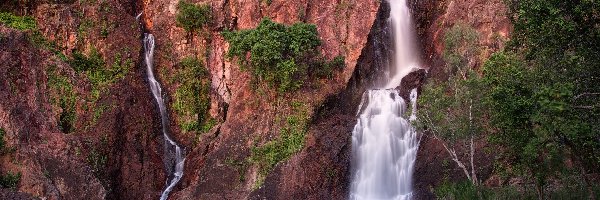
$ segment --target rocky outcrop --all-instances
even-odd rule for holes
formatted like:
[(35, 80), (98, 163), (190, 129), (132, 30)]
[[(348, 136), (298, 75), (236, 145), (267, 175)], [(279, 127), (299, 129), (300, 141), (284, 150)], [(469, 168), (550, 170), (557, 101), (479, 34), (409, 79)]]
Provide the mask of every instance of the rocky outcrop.
[[(219, 122), (213, 129), (199, 136), (181, 131), (175, 119), (177, 114), (170, 108), (171, 124), (169, 128), (178, 141), (186, 147), (186, 165), (183, 179), (171, 194), (174, 199), (346, 199), (349, 180), (350, 140), (357, 107), (365, 90), (377, 84), (391, 52), (391, 34), (386, 25), (389, 9), (385, 1), (359, 0), (355, 1), (337, 0), (256, 1), (240, 0), (188, 0), (192, 3), (210, 5), (214, 18), (204, 31), (191, 35), (176, 25), (177, 0), (102, 0), (95, 3), (84, 1), (66, 1), (59, 4), (43, 1), (32, 4), (22, 11), (33, 15), (43, 36), (57, 44), (59, 52), (70, 56), (73, 50), (89, 53), (93, 47), (100, 52), (108, 67), (119, 59), (129, 59), (134, 65), (124, 78), (113, 83), (92, 103), (87, 99), (91, 94), (91, 86), (85, 75), (75, 73), (72, 68), (48, 51), (30, 46), (22, 33), (0, 27), (0, 32), (10, 37), (0, 39), (0, 56), (3, 63), (0, 67), (0, 96), (7, 101), (0, 103), (0, 124), (8, 133), (7, 140), (16, 150), (11, 156), (24, 165), (4, 162), (1, 169), (21, 172), (23, 176), (19, 191), (42, 197), (84, 199), (157, 199), (167, 178), (162, 163), (163, 152), (158, 111), (148, 89), (141, 57), (141, 28), (134, 18), (140, 12), (143, 27), (156, 37), (155, 68), (169, 106), (179, 85), (169, 80), (181, 60), (190, 56), (198, 57), (208, 69), (211, 81), (211, 97), (210, 115)], [(241, 30), (255, 27), (264, 16), (288, 25), (299, 21), (316, 24), (322, 43), (320, 51), (329, 59), (339, 55), (345, 56), (345, 68), (335, 72), (331, 79), (321, 79), (292, 94), (280, 94), (265, 86), (252, 84), (250, 74), (224, 57), (229, 46), (219, 32), (226, 30)], [(423, 67), (429, 69), (415, 72), (406, 77), (399, 89), (406, 99), (410, 89), (419, 87), (426, 77), (443, 77), (443, 31), (459, 22), (474, 26), (482, 35), (480, 43), (485, 47), (484, 56), (502, 47), (501, 39), (509, 36), (510, 28), (502, 1), (454, 0), (450, 1), (411, 1), (422, 52)], [(280, 120), (291, 113), (291, 102), (302, 104), (310, 117), (303, 149), (288, 160), (279, 164), (269, 173), (261, 187), (258, 167), (248, 161), (252, 149), (278, 137), (283, 124)], [(49, 101), (51, 94), (48, 90), (46, 69), (55, 65), (73, 84), (77, 94), (75, 131), (65, 136), (59, 129), (57, 116), (62, 111)], [(439, 184), (447, 168), (441, 166), (445, 154), (434, 141), (424, 137), (419, 153), (415, 177), (418, 197), (431, 198), (430, 188)], [(90, 113), (89, 106), (103, 106), (101, 114)], [(95, 158), (102, 162), (94, 164)]]
[[(163, 54), (170, 55), (157, 59), (157, 70), (171, 71), (180, 59), (186, 56), (193, 55), (203, 58), (209, 69), (212, 78), (213, 100), (212, 116), (224, 121), (208, 135), (203, 136), (196, 148), (190, 150), (186, 167), (187, 174), (179, 187), (181, 191), (174, 194), (174, 198), (190, 199), (197, 198), (205, 199), (224, 198), (234, 199), (255, 197), (250, 194), (257, 180), (258, 173), (256, 167), (237, 168), (226, 163), (227, 159), (246, 163), (252, 147), (270, 140), (278, 136), (281, 124), (276, 123), (276, 117), (289, 112), (289, 102), (296, 101), (306, 105), (310, 116), (314, 113), (314, 108), (321, 104), (327, 96), (337, 93), (343, 89), (354, 71), (358, 58), (361, 54), (379, 6), (377, 2), (367, 1), (346, 2), (330, 1), (281, 1), (275, 0), (268, 4), (258, 1), (213, 1), (197, 2), (211, 5), (215, 17), (209, 29), (209, 37), (189, 37), (183, 30), (174, 25), (175, 12), (173, 3), (151, 2), (145, 6), (145, 20), (156, 37), (158, 42), (157, 55)], [(316, 24), (322, 41), (321, 52), (330, 59), (338, 55), (346, 56), (346, 66), (343, 71), (336, 72), (332, 80), (320, 80), (317, 86), (310, 86), (294, 94), (281, 95), (268, 88), (261, 88), (266, 94), (259, 94), (250, 82), (251, 78), (247, 71), (242, 70), (234, 63), (230, 63), (224, 56), (227, 46), (219, 31), (246, 29), (255, 27), (263, 17), (269, 17), (275, 21), (288, 24), (300, 21)], [(298, 188), (302, 184), (317, 191), (321, 195), (333, 192), (330, 196), (337, 197), (345, 196), (345, 191), (337, 186), (345, 183), (341, 180), (330, 186), (320, 185), (324, 178), (321, 171), (315, 168), (319, 160), (303, 161), (313, 167), (314, 171), (306, 173), (308, 177), (294, 184), (278, 188), (281, 195)], [(287, 176), (280, 179), (266, 179), (265, 187), (295, 180)], [(185, 144), (192, 140), (191, 136), (178, 134), (178, 138)], [(310, 195), (312, 191), (298, 190), (292, 195)], [(303, 160), (306, 155), (300, 152), (298, 157), (291, 158), (289, 162), (296, 160)], [(227, 105), (226, 113), (217, 111), (225, 109), (214, 107)], [(172, 91), (175, 86), (166, 86)], [(168, 8), (152, 10), (157, 7)], [(321, 136), (312, 136), (310, 132), (308, 138)], [(240, 176), (245, 177), (241, 182)], [(207, 49), (211, 50), (205, 55)]]
[[(58, 131), (57, 121), (53, 116), (53, 109), (49, 101), (49, 93), (47, 85), (47, 70), (51, 65), (61, 69), (67, 65), (63, 62), (57, 59), (49, 52), (34, 47), (23, 33), (0, 26), (0, 34), (4, 37), (0, 38), (0, 59), (2, 63), (0, 70), (0, 98), (4, 99), (0, 105), (0, 126), (7, 133), (4, 138), (10, 151), (2, 156), (1, 172), (21, 173), (21, 179), (17, 190), (36, 196), (52, 199), (104, 199), (107, 193), (105, 189), (97, 178), (93, 176), (92, 172), (85, 162), (83, 157), (73, 156), (75, 150), (72, 143), (78, 141)], [(81, 187), (81, 183), (86, 183), (85, 187)]]

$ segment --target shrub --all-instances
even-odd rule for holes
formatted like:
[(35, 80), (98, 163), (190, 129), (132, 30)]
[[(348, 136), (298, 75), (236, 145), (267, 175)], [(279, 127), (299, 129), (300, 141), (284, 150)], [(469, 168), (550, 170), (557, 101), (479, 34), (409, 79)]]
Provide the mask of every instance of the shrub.
[(15, 189), (18, 185), (20, 181), (21, 177), (21, 173), (15, 173), (9, 172), (4, 175), (0, 175), (0, 185), (2, 188), (6, 188)]
[(260, 169), (260, 176), (258, 179), (258, 185), (260, 185), (262, 181), (269, 171), (273, 169), (279, 162), (286, 160), (295, 153), (299, 151), (303, 148), (305, 140), (304, 140), (307, 129), (307, 125), (309, 118), (306, 105), (296, 102), (292, 102), (292, 105), (294, 114), (287, 116), (284, 127), (280, 129), (280, 135), (277, 139), (268, 142), (264, 145), (252, 148), (251, 152), (251, 156), (249, 160), (253, 163), (258, 165)]
[(117, 53), (115, 56), (114, 62), (109, 69), (102, 56), (98, 53), (96, 49), (92, 47), (89, 57), (78, 51), (73, 51), (73, 58), (69, 62), (72, 68), (78, 73), (85, 73), (87, 77), (92, 85), (92, 102), (99, 98), (100, 93), (104, 90), (111, 84), (125, 77), (129, 70), (133, 65), (130, 59), (123, 60), (121, 54)]
[(11, 28), (13, 28), (24, 31), (25, 30), (35, 30), (36, 28), (36, 23), (34, 18), (29, 16), (16, 16), (11, 13), (4, 12), (0, 12), (0, 23), (2, 23)]
[(210, 6), (206, 4), (202, 5), (196, 5), (192, 3), (189, 3), (185, 1), (179, 1), (177, 7), (179, 11), (176, 17), (176, 26), (184, 28), (188, 32), (192, 33), (200, 30), (208, 24), (210, 23), (212, 17), (211, 14), (211, 10)]
[(187, 57), (182, 60), (178, 66), (175, 76), (175, 80), (178, 80), (180, 85), (175, 91), (174, 97), (173, 108), (178, 115), (178, 120), (182, 130), (187, 132), (192, 131), (198, 131), (205, 132), (203, 127), (206, 126), (208, 110), (210, 107), (210, 99), (209, 95), (210, 85), (210, 80), (208, 76), (208, 73), (201, 61), (194, 57)]
[(265, 17), (256, 29), (242, 30), (234, 32), (225, 31), (223, 34), (224, 38), (231, 44), (227, 55), (230, 59), (236, 57), (239, 64), (244, 68), (249, 68), (255, 78), (265, 81), (271, 85), (276, 86), (280, 92), (292, 91), (300, 88), (305, 80), (316, 75), (329, 75), (334, 67), (338, 67), (343, 61), (343, 57), (336, 58), (333, 62), (325, 61), (317, 50), (321, 42), (315, 25), (303, 23), (296, 23), (290, 26), (286, 26), (282, 24), (276, 23)]
[(6, 145), (5, 143), (6, 143), (4, 139), (5, 133), (4, 129), (0, 128), (0, 153), (3, 153)]
[(76, 96), (72, 85), (67, 77), (60, 75), (56, 70), (56, 66), (52, 67), (49, 67), (47, 72), (48, 76), (48, 86), (51, 90), (55, 91), (55, 98), (51, 99), (52, 103), (59, 106), (62, 110), (59, 116), (59, 120), (58, 125), (59, 129), (65, 133), (68, 133), (72, 131), (76, 118), (75, 110)]
[(78, 73), (79, 73), (87, 71), (95, 71), (101, 69), (105, 65), (104, 60), (103, 60), (101, 55), (98, 53), (96, 49), (92, 49), (90, 56), (86, 56), (86, 55), (79, 51), (75, 51), (71, 54), (73, 58), (69, 61), (69, 63), (74, 70)]

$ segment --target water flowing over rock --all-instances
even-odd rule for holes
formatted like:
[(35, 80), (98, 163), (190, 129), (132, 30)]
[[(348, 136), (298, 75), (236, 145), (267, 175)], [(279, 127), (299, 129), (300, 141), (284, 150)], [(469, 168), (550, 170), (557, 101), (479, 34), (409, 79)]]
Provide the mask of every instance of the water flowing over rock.
[[(387, 81), (383, 89), (368, 90), (364, 95), (359, 110), (359, 117), (352, 133), (352, 181), (350, 189), (350, 199), (354, 200), (373, 199), (392, 199), (396, 200), (412, 198), (412, 178), (419, 141), (416, 132), (405, 115), (406, 106), (404, 100), (396, 89), (385, 89), (394, 88), (400, 85), (403, 78), (416, 68), (416, 57), (413, 51), (413, 33), (410, 14), (406, 0), (390, 0), (390, 9), (389, 26), (393, 27), (394, 49), (394, 55), (388, 70), (383, 78)], [(413, 88), (410, 97), (412, 104), (412, 115), (409, 120), (415, 120), (417, 90)]]
[(160, 85), (154, 76), (153, 70), (154, 42), (154, 38), (152, 34), (144, 33), (144, 42), (145, 62), (147, 69), (148, 80), (153, 96), (158, 104), (161, 120), (162, 131), (165, 142), (164, 147), (164, 156), (163, 158), (165, 167), (169, 175), (170, 182), (168, 179), (167, 182), (167, 186), (161, 194), (160, 200), (166, 200), (173, 187), (177, 184), (183, 175), (183, 168), (185, 160), (182, 148), (168, 135), (168, 126), (169, 126), (167, 113)]

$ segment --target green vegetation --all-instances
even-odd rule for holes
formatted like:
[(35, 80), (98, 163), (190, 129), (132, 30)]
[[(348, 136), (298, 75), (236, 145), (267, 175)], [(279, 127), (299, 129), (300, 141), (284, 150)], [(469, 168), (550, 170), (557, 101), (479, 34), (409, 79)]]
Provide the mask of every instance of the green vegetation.
[(177, 6), (178, 12), (176, 16), (176, 26), (184, 28), (188, 32), (193, 34), (198, 31), (202, 30), (205, 27), (211, 22), (212, 18), (211, 8), (208, 4), (198, 5), (192, 4), (194, 3), (189, 3), (184, 0), (180, 0)]
[(238, 64), (245, 68), (250, 69), (254, 77), (261, 81), (265, 81), (271, 85), (277, 87), (280, 92), (285, 92), (297, 90), (302, 86), (305, 81), (315, 77), (323, 78), (331, 75), (334, 69), (342, 68), (344, 57), (339, 57), (330, 62), (322, 58), (317, 48), (321, 44), (315, 24), (297, 23), (287, 26), (273, 22), (269, 18), (264, 18), (256, 29), (242, 30), (234, 32), (226, 31), (222, 33), (226, 40), (231, 44), (227, 56), (230, 58), (237, 58)]
[(2, 175), (0, 175), (0, 186), (3, 188), (16, 189), (20, 181), (21, 177), (21, 173), (17, 173), (7, 172), (6, 174)]
[(29, 16), (15, 16), (14, 14), (5, 12), (0, 12), (0, 23), (1, 23), (11, 28), (12, 28), (24, 31), (27, 30), (36, 30), (37, 28), (36, 23), (34, 18)]
[[(445, 33), (445, 47), (444, 56), (447, 66), (449, 77), (447, 81), (431, 81), (425, 86), (421, 96), (418, 101), (421, 108), (418, 113), (419, 121), (418, 127), (423, 130), (428, 130), (431, 136), (440, 141), (452, 159), (463, 171), (468, 180), (475, 185), (479, 184), (473, 160), (475, 153), (474, 140), (482, 136), (485, 123), (485, 106), (483, 102), (484, 97), (481, 91), (484, 87), (480, 76), (469, 67), (470, 59), (476, 55), (478, 33), (473, 29), (465, 25), (457, 24)], [(466, 162), (457, 157), (462, 154), (460, 150), (464, 150), (470, 159)]]
[(0, 154), (3, 154), (4, 152), (5, 147), (6, 149), (6, 141), (4, 139), (6, 133), (5, 132), (3, 128), (0, 128)]
[(457, 74), (464, 75), (468, 74), (466, 72), (478, 57), (480, 47), (478, 43), (479, 41), (479, 33), (471, 27), (462, 23), (458, 23), (445, 32), (444, 42), (445, 46), (443, 54), (444, 60), (447, 64), (445, 72), (451, 76)]
[(130, 59), (123, 61), (120, 53), (116, 53), (113, 65), (109, 68), (107, 68), (103, 58), (97, 51), (95, 48), (91, 48), (91, 51), (88, 56), (78, 51), (73, 52), (73, 57), (69, 62), (71, 66), (78, 74), (86, 74), (92, 86), (92, 102), (95, 102), (99, 97), (101, 92), (105, 91), (111, 84), (119, 80), (123, 79), (133, 65)]
[[(536, 186), (532, 189), (539, 199), (585, 199), (597, 195), (597, 185), (587, 175), (600, 172), (600, 58), (600, 16), (598, 10), (600, 3), (593, 1), (526, 0), (509, 2), (514, 28), (512, 39), (506, 49), (492, 55), (485, 63), (481, 72), (473, 72), (470, 59), (477, 59), (477, 46), (468, 44), (469, 38), (476, 38), (466, 27), (453, 27), (446, 35), (447, 46), (451, 48), (443, 55), (448, 64), (449, 80), (442, 83), (431, 83), (425, 86), (421, 100), (420, 121), (429, 123), (420, 127), (433, 135), (444, 131), (454, 137), (479, 133), (499, 149), (496, 172), (508, 177), (518, 177)], [(486, 188), (478, 187), (476, 181), (468, 184), (450, 184), (437, 190), (450, 195), (449, 199), (496, 198), (486, 196)], [(561, 177), (567, 176), (567, 171), (574, 171), (575, 183)], [(473, 115), (473, 120), (465, 120), (474, 109), (480, 112), (481, 116)], [(457, 144), (461, 140), (444, 140)], [(457, 106), (453, 106), (458, 102), (470, 102)], [(527, 183), (515, 187), (528, 188)], [(525, 191), (526, 195), (519, 192), (521, 196), (532, 195)]]
[(177, 67), (174, 79), (178, 82), (179, 86), (175, 91), (173, 104), (172, 106), (174, 110), (178, 115), (177, 119), (182, 131), (186, 132), (195, 131), (198, 133), (206, 132), (216, 124), (216, 120), (210, 119), (209, 121), (208, 110), (210, 107), (210, 98), (209, 94), (210, 86), (210, 78), (208, 72), (200, 60), (194, 57), (187, 57), (182, 60)]
[(76, 118), (75, 109), (75, 105), (77, 97), (72, 84), (67, 77), (60, 74), (56, 71), (56, 66), (51, 66), (47, 69), (48, 79), (48, 87), (52, 90), (56, 92), (54, 96), (51, 100), (52, 103), (59, 106), (62, 110), (60, 114), (59, 119), (58, 125), (61, 130), (65, 133), (70, 133), (74, 128)]
[[(482, 200), (493, 199), (536, 199), (536, 195), (530, 192), (533, 188), (524, 188), (525, 191), (519, 191), (515, 186), (506, 186), (498, 188), (488, 188), (481, 186), (476, 186), (469, 182), (452, 183), (447, 181), (433, 190), (437, 198), (438, 199), (461, 200), (474, 200), (478, 199)], [(569, 182), (562, 187), (548, 193), (545, 199), (559, 200), (570, 199), (588, 199), (593, 195), (600, 194), (600, 185), (594, 183), (591, 188), (581, 184), (579, 177), (574, 181)], [(568, 180), (560, 180), (564, 182)]]
[(268, 142), (262, 146), (254, 147), (249, 161), (259, 166), (260, 170), (257, 186), (261, 185), (263, 180), (270, 171), (280, 162), (286, 160), (295, 153), (303, 148), (305, 140), (305, 134), (307, 130), (307, 126), (309, 119), (307, 108), (307, 106), (298, 102), (292, 102), (291, 104), (293, 113), (285, 117), (285, 124), (282, 129), (279, 130), (279, 137), (274, 140)]
[(94, 145), (88, 153), (86, 160), (88, 164), (91, 168), (92, 172), (105, 186), (108, 182), (108, 176), (106, 168), (108, 160), (108, 155), (110, 151), (109, 140), (107, 135), (100, 136), (100, 142)]

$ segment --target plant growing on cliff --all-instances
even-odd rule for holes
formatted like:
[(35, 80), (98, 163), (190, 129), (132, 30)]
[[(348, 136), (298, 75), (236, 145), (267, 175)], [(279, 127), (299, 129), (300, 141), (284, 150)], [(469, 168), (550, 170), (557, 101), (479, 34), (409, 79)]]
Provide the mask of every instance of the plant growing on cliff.
[(20, 181), (21, 177), (21, 173), (17, 173), (7, 172), (6, 174), (0, 175), (0, 186), (3, 188), (16, 189)]
[(479, 39), (479, 35), (477, 31), (469, 25), (461, 23), (457, 23), (446, 32), (444, 36), (444, 44), (445, 46), (443, 56), (446, 65), (445, 69), (447, 74), (451, 75), (457, 73), (465, 77), (467, 72), (474, 65), (478, 58), (477, 55), (479, 54), (480, 46), (478, 43)]
[(185, 57), (179, 64), (174, 79), (178, 81), (179, 85), (175, 91), (173, 104), (173, 108), (178, 115), (178, 121), (183, 132), (196, 131), (206, 132), (205, 124), (206, 125), (214, 124), (208, 119), (208, 110), (210, 107), (210, 99), (209, 95), (210, 85), (210, 80), (208, 72), (200, 60), (194, 57)]
[(54, 92), (51, 102), (61, 108), (61, 112), (59, 115), (59, 120), (58, 125), (59, 129), (65, 133), (70, 133), (73, 129), (75, 124), (76, 116), (75, 111), (76, 95), (73, 89), (73, 86), (70, 82), (68, 78), (62, 75), (57, 71), (56, 66), (51, 66), (47, 69), (48, 79), (48, 86), (50, 90)]
[[(440, 141), (445, 149), (449, 154), (451, 158), (463, 171), (468, 180), (474, 185), (479, 185), (474, 159), (475, 153), (475, 146), (474, 141), (483, 134), (485, 125), (486, 108), (484, 102), (485, 96), (485, 92), (481, 78), (477, 73), (468, 66), (469, 57), (473, 55), (469, 49), (476, 49), (477, 34), (474, 30), (457, 25), (445, 34), (446, 44), (445, 54), (447, 64), (448, 72), (450, 76), (448, 80), (443, 82), (437, 81), (431, 81), (425, 85), (419, 101), (420, 108), (418, 114), (419, 119), (418, 127), (428, 133), (434, 138)], [(462, 161), (457, 151), (464, 150), (469, 158), (466, 162)], [(469, 162), (470, 166), (464, 164)]]
[(334, 69), (343, 67), (343, 57), (336, 58), (333, 62), (325, 61), (322, 57), (317, 49), (321, 42), (315, 25), (304, 23), (296, 23), (290, 26), (286, 26), (282, 24), (276, 23), (265, 17), (257, 27), (258, 28), (233, 32), (226, 31), (222, 33), (225, 39), (231, 44), (227, 55), (230, 59), (235, 57), (241, 66), (250, 70), (255, 78), (277, 87), (280, 92), (294, 91), (300, 88), (306, 80), (312, 77), (317, 77), (330, 76)]
[(5, 135), (5, 132), (3, 128), (0, 128), (0, 155), (4, 153), (4, 151), (6, 144), (4, 143), (6, 143), (4, 139)]
[(133, 64), (130, 59), (123, 60), (120, 53), (116, 53), (113, 65), (108, 68), (101, 54), (94, 48), (92, 48), (88, 56), (79, 51), (74, 51), (72, 55), (74, 57), (69, 62), (72, 68), (79, 74), (85, 74), (92, 85), (92, 102), (98, 99), (102, 91), (106, 90), (109, 85), (117, 81), (124, 78)]
[(260, 167), (258, 182), (257, 186), (260, 186), (267, 173), (273, 169), (279, 162), (286, 160), (295, 153), (303, 148), (305, 140), (305, 134), (307, 130), (307, 124), (309, 120), (307, 105), (299, 102), (291, 102), (292, 114), (285, 116), (285, 123), (279, 131), (279, 137), (260, 146), (252, 148), (251, 152), (251, 156), (249, 159), (252, 163), (256, 164)]
[(4, 24), (9, 27), (17, 29), (22, 31), (29, 30), (33, 30), (37, 29), (36, 23), (34, 18), (30, 16), (15, 16), (14, 14), (6, 12), (0, 12), (0, 23)]
[(185, 2), (187, 1), (181, 0), (177, 6), (178, 12), (176, 16), (176, 25), (185, 29), (189, 33), (193, 34), (196, 32), (201, 30), (211, 22), (212, 18), (211, 8), (208, 4), (198, 5), (191, 3)]

